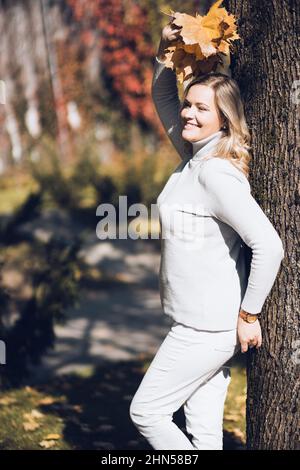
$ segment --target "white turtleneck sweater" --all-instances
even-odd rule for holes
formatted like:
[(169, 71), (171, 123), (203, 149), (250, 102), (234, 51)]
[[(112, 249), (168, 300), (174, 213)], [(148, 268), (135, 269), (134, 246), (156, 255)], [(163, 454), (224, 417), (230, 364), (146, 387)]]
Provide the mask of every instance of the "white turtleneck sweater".
[[(278, 233), (251, 194), (251, 189), (247, 177), (228, 160), (217, 157), (202, 160), (224, 134), (221, 130), (205, 138), (193, 143), (193, 155), (186, 154), (182, 135), (182, 124), (179, 114), (180, 105), (175, 74), (156, 58), (152, 86), (152, 97), (159, 116), (166, 131), (182, 160), (170, 177), (157, 199), (161, 229), (161, 260), (159, 272), (159, 285), (162, 308), (164, 312), (176, 321), (196, 328), (208, 330), (227, 330), (236, 328), (240, 308), (250, 313), (259, 314), (278, 274), (281, 261), (284, 256), (283, 246)], [(247, 266), (246, 245), (252, 249), (251, 266)]]

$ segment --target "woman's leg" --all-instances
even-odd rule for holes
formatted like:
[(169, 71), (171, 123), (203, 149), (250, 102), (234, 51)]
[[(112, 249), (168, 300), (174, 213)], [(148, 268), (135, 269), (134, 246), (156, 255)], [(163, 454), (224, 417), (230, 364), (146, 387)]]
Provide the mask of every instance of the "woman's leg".
[[(236, 342), (236, 332), (209, 332), (198, 330), (175, 322), (162, 343), (141, 382), (139, 387), (134, 396), (130, 405), (130, 417), (139, 431), (148, 441), (153, 448), (159, 450), (176, 449), (183, 450), (187, 449), (194, 450), (195, 448), (191, 442), (173, 421), (173, 415), (201, 385), (216, 373), (220, 368), (234, 353)], [(227, 347), (218, 347), (222, 343)]]
[(192, 442), (195, 449), (204, 450), (223, 450), (223, 423), (224, 405), (229, 384), (231, 380), (230, 368), (226, 366), (222, 366), (208, 381), (200, 385), (191, 395), (184, 404), (184, 411), (186, 419), (186, 428), (188, 432), (192, 437)]

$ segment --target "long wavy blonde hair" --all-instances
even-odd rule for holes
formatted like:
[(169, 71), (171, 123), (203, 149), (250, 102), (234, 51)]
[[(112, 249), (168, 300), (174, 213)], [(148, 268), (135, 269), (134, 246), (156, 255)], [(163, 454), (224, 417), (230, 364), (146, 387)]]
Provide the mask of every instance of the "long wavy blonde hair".
[[(232, 78), (220, 72), (212, 72), (192, 79), (187, 85), (184, 90), (180, 109), (181, 110), (190, 87), (196, 84), (200, 84), (211, 87), (214, 91), (215, 100), (216, 106), (224, 123), (225, 130), (223, 130), (224, 135), (218, 142), (213, 150), (213, 156), (230, 160), (233, 164), (249, 178), (249, 163), (252, 158), (249, 151), (251, 147), (250, 143), (251, 139), (245, 117), (243, 104), (237, 82)], [(188, 142), (187, 148), (191, 153), (192, 149), (192, 144)], [(211, 158), (212, 154), (207, 154), (204, 159)]]

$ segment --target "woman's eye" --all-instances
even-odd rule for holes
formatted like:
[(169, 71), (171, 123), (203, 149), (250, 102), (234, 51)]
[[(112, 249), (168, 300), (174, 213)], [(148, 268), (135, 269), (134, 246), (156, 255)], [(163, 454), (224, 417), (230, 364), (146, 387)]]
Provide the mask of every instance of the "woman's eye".
[[(184, 102), (182, 106), (182, 108), (187, 107), (185, 106), (190, 106), (190, 104), (186, 102)], [(205, 108), (199, 107), (197, 107), (197, 110), (201, 111), (205, 111)]]

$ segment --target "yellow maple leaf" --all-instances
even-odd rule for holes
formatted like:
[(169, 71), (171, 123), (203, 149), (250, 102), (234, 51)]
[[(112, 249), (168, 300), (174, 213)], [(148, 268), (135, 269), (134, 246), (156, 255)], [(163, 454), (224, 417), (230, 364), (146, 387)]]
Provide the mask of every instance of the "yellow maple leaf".
[(165, 58), (164, 60), (165, 66), (175, 71), (178, 81), (182, 83), (194, 76), (216, 70), (219, 63), (223, 69), (223, 74), (230, 65), (230, 48), (232, 41), (240, 38), (236, 31), (237, 28), (234, 15), (229, 14), (225, 8), (220, 6), (223, 0), (217, 0), (211, 7), (206, 15), (201, 17), (197, 12), (195, 16), (170, 10), (170, 14), (162, 12), (173, 18), (172, 23), (181, 28), (178, 38), (175, 42), (164, 51)]
[(185, 14), (176, 13), (173, 23), (177, 25), (182, 27), (180, 34), (185, 44), (190, 45), (196, 44), (198, 43), (204, 56), (206, 57), (217, 52), (216, 48), (212, 42), (212, 39), (219, 37), (219, 30), (217, 22), (214, 28), (210, 27), (206, 28), (203, 23), (204, 19), (202, 16), (198, 15), (195, 17)]

